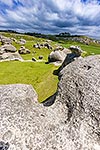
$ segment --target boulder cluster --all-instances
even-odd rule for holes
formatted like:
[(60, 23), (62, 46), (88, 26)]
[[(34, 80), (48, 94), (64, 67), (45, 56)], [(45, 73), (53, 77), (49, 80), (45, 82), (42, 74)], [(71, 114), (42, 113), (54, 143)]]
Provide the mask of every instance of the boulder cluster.
[(9, 38), (3, 37), (5, 36), (0, 36), (0, 41), (2, 42), (2, 46), (0, 48), (0, 61), (3, 61), (8, 60), (6, 61), (11, 60), (18, 60), (22, 61), (23, 60), (19, 53), (17, 51), (15, 47), (11, 44), (12, 42), (13, 41)]
[(69, 63), (71, 62), (76, 58), (80, 57), (83, 51), (82, 50), (79, 46), (71, 46), (67, 49), (68, 48), (57, 48), (49, 54), (48, 58), (48, 62), (51, 63), (52, 62), (63, 63), (64, 66)]
[(25, 46), (20, 46), (22, 47), (18, 50), (19, 54), (29, 54), (30, 52), (30, 50), (25, 48)]
[(44, 48), (51, 49), (52, 51), (52, 46), (47, 42), (45, 43), (38, 43), (33, 45), (34, 48), (38, 48), (39, 49)]
[(24, 45), (26, 42), (26, 40), (22, 39), (19, 40), (19, 42), (14, 38), (9, 38), (1, 35), (0, 38), (1, 45), (0, 50), (0, 61), (5, 61), (16, 60), (23, 61), (22, 56), (21, 58), (20, 54), (29, 54), (30, 52), (31, 51), (27, 49), (23, 46), (21, 46), (21, 48), (17, 51), (16, 47), (11, 44), (14, 42), (18, 44)]

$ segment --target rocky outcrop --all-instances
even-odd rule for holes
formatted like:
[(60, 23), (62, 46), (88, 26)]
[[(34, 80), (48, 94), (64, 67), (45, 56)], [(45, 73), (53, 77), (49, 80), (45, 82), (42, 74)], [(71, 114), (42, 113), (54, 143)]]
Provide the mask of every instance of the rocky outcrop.
[(1, 53), (8, 52), (16, 52), (16, 48), (12, 45), (10, 44), (6, 44), (0, 47), (0, 53), (3, 52)]
[(100, 55), (98, 56), (90, 56), (86, 58), (78, 60), (75, 61), (66, 66), (60, 73), (59, 78), (60, 78), (60, 82), (58, 88), (58, 98), (57, 98), (65, 107), (66, 129), (67, 133), (66, 134), (72, 142), (75, 145), (74, 150), (99, 150), (100, 148)]
[[(36, 150), (41, 149), (45, 150), (50, 149), (50, 150), (57, 149), (61, 150), (66, 147), (62, 144), (62, 141), (64, 145), (66, 143), (61, 140), (64, 140), (62, 134), (62, 133), (58, 132), (62, 130), (59, 125), (62, 117), (62, 106), (60, 106), (56, 109), (55, 105), (50, 106), (52, 107), (45, 107), (37, 102), (37, 95), (32, 86), (28, 85), (18, 85), (6, 85), (0, 86), (0, 141), (2, 145), (2, 147), (6, 145), (10, 148), (7, 150), (16, 150), (18, 149), (27, 150), (31, 149)], [(61, 124), (63, 125), (63, 121)]]
[(9, 52), (8, 53), (4, 53), (1, 55), (0, 56), (0, 61), (9, 61), (13, 60), (18, 61), (23, 61), (23, 59), (18, 52), (13, 53)]
[[(77, 59), (81, 59), (82, 58), (81, 55), (83, 51), (82, 50), (79, 46), (70, 46), (69, 49), (70, 50), (69, 53), (68, 52), (67, 54), (65, 50), (66, 55), (66, 56), (62, 64), (58, 69), (57, 74), (67, 65), (72, 62), (76, 60)], [(64, 50), (63, 49), (63, 51), (64, 51)]]
[(26, 40), (21, 38), (19, 41), (19, 44), (23, 45), (26, 44)]
[(22, 57), (20, 55), (16, 50), (16, 49), (13, 45), (9, 44), (6, 44), (0, 47), (0, 61), (5, 61), (16, 60), (23, 61)]
[(51, 62), (58, 62), (62, 63), (61, 67), (59, 68), (58, 73), (62, 68), (63, 70), (63, 66), (64, 67), (68, 64), (75, 60), (76, 58), (80, 57), (83, 51), (82, 50), (79, 46), (71, 46), (67, 49), (68, 48), (62, 48), (62, 46), (60, 51), (60, 46), (59, 48), (58, 46), (59, 50), (57, 48), (49, 54), (48, 59), (49, 64)]
[(59, 50), (55, 50), (57, 51), (53, 51), (49, 54), (48, 59), (48, 61), (49, 63), (54, 62), (58, 62), (62, 63), (64, 60), (66, 56), (66, 55), (63, 51)]
[(0, 36), (0, 40), (2, 45), (8, 44), (12, 44), (12, 40), (11, 39), (4, 36)]
[(47, 99), (42, 105), (37, 102), (37, 95), (32, 86), (28, 85), (12, 85), (0, 86), (0, 142), (2, 147), (8, 147), (8, 150), (15, 150), (19, 149), (26, 150), (32, 149), (33, 150), (99, 150), (100, 148), (100, 56), (88, 56), (90, 57), (80, 59), (73, 62), (69, 64), (60, 72), (59, 77), (60, 80), (57, 91), (54, 95)]

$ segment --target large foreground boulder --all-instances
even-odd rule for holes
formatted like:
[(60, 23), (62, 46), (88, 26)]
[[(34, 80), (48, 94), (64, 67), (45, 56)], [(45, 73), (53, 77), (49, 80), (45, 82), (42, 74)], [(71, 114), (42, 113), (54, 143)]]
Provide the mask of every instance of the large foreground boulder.
[(64, 120), (63, 111), (64, 110), (63, 105), (57, 105), (56, 103), (50, 107), (45, 107), (37, 102), (37, 95), (32, 86), (28, 85), (14, 84), (16, 85), (6, 85), (0, 86), (0, 150), (4, 150), (5, 146), (8, 150), (50, 150), (58, 149), (59, 150), (64, 150), (68, 147), (69, 147), (68, 141), (69, 141), (66, 137), (64, 132), (62, 129), (65, 124)]
[(98, 56), (90, 56), (86, 58), (74, 61), (68, 65), (61, 71), (59, 75), (60, 81), (58, 88), (58, 94), (57, 99), (65, 106), (65, 110), (66, 126), (66, 138), (69, 138), (75, 146), (73, 150), (99, 150), (100, 148), (100, 55)]

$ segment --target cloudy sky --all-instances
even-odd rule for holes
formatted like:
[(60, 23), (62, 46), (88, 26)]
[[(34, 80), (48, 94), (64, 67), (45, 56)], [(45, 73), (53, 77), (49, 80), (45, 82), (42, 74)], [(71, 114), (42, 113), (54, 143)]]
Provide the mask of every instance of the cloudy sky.
[(19, 31), (17, 32), (29, 32), (48, 33), (46, 34), (52, 33), (52, 34), (56, 33), (65, 32), (69, 32), (72, 34), (81, 34), (88, 35), (93, 37), (100, 38), (100, 0), (0, 0), (0, 29), (3, 30), (7, 29)]

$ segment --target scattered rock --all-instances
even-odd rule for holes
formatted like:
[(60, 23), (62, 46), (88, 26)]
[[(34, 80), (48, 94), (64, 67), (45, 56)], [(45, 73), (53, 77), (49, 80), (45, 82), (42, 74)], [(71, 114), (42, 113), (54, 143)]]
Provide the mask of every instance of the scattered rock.
[(69, 48), (72, 52), (72, 53), (77, 55), (77, 57), (81, 56), (82, 52), (83, 52), (81, 48), (78, 46), (72, 46), (74, 45), (70, 46)]
[(50, 44), (46, 42), (47, 43), (38, 43), (33, 45), (34, 48), (39, 48), (37, 49), (45, 48), (52, 49), (52, 46)]
[(21, 38), (19, 42), (19, 44), (23, 45), (26, 44), (26, 40)]
[(43, 56), (41, 55), (40, 54), (39, 59), (43, 59)]
[(52, 46), (48, 43), (44, 43), (44, 47), (52, 50)]
[(37, 61), (35, 57), (32, 57), (32, 61)]

